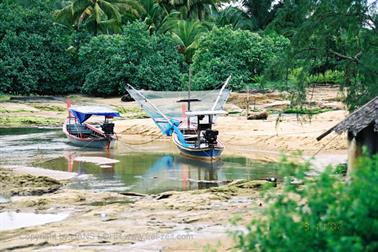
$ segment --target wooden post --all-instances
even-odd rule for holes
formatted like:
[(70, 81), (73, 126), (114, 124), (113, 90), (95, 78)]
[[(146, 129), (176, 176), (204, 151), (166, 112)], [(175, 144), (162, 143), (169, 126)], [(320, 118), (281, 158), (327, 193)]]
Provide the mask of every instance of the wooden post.
[[(191, 94), (192, 76), (192, 69), (189, 65), (189, 75), (188, 92), (188, 97), (189, 101), (188, 102), (188, 106), (187, 111), (190, 112), (191, 110), (191, 106), (190, 102)], [(187, 120), (187, 128), (190, 129), (190, 118), (188, 115)]]
[[(189, 76), (188, 91), (188, 99), (192, 98), (191, 97), (191, 93), (192, 77), (192, 70), (190, 66), (189, 68)], [(190, 104), (189, 102), (188, 110), (190, 111)]]
[(247, 91), (246, 106), (246, 117), (248, 120), (249, 112), (249, 107), (250, 97), (249, 86), (248, 85), (246, 91)]
[(358, 143), (356, 139), (356, 137), (348, 137), (348, 160), (347, 175), (349, 176), (352, 171), (356, 168), (356, 164), (357, 160), (361, 155), (362, 154), (362, 150), (361, 143)]

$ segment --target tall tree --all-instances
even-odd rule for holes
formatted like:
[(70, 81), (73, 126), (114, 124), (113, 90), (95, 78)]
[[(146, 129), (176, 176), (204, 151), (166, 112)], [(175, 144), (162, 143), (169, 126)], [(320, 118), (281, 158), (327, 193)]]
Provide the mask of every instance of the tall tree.
[(247, 14), (252, 18), (254, 23), (255, 23), (257, 29), (261, 29), (262, 30), (273, 20), (275, 15), (277, 11), (282, 5), (283, 4), (279, 1), (271, 0), (242, 0), (242, 4), (245, 9)]
[(160, 5), (165, 9), (166, 13), (170, 13), (173, 11), (178, 11), (181, 15), (180, 17), (183, 19), (197, 19), (202, 21), (210, 15), (222, 3), (229, 2), (229, 0), (157, 0)]
[(121, 25), (128, 20), (139, 17), (144, 10), (138, 0), (72, 0), (68, 5), (61, 9), (56, 11), (54, 14), (57, 21), (62, 24), (73, 27), (78, 30), (84, 28), (96, 35), (99, 33), (111, 34), (112, 33), (119, 33), (121, 30)]
[(145, 11), (140, 18), (147, 24), (150, 34), (158, 30), (163, 23), (167, 15), (166, 14), (163, 8), (154, 0), (140, 0), (140, 2), (143, 7)]
[(230, 6), (226, 8), (214, 13), (213, 15), (214, 21), (217, 26), (222, 26), (231, 25), (234, 29), (255, 30), (257, 29), (256, 25), (253, 19), (250, 18), (245, 12), (240, 9), (236, 7), (235, 7)]
[[(378, 95), (378, 87), (376, 80), (378, 77), (378, 54), (377, 9), (375, 3), (370, 3), (366, 0), (285, 0), (282, 7), (277, 14), (277, 18), (273, 23), (284, 25), (286, 21), (288, 24), (285, 33), (290, 34), (292, 45), (292, 56), (289, 60), (302, 67), (303, 71), (302, 77), (309, 73), (318, 62), (329, 63), (329, 67), (335, 68), (344, 72), (344, 87), (346, 87), (348, 92), (347, 103), (351, 110), (363, 104), (373, 97)], [(298, 16), (300, 21), (290, 27), (291, 20), (296, 20), (295, 18), (289, 19), (287, 18)]]
[(173, 38), (176, 42), (178, 51), (184, 55), (187, 64), (191, 64), (193, 55), (198, 44), (197, 43), (199, 38), (202, 34), (208, 30), (202, 23), (197, 20), (194, 21), (190, 20), (179, 20), (175, 18), (169, 18), (165, 23), (162, 30), (167, 32), (171, 34)]

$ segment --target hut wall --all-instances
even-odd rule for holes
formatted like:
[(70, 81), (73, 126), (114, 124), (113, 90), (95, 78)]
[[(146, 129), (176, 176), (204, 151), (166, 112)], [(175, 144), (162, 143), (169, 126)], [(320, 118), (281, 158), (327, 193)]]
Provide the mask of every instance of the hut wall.
[(373, 156), (373, 155), (378, 153), (378, 132), (375, 132), (374, 129), (374, 124), (370, 124), (370, 125), (357, 134), (356, 138), (356, 142), (358, 146), (364, 146), (367, 148), (368, 154), (369, 156)]
[(378, 153), (378, 132), (374, 132), (374, 125), (372, 124), (367, 127), (358, 133), (356, 137), (354, 137), (352, 133), (348, 132), (348, 168), (348, 173), (355, 167), (357, 158), (361, 155), (363, 151), (363, 147), (366, 147), (369, 156), (372, 156)]

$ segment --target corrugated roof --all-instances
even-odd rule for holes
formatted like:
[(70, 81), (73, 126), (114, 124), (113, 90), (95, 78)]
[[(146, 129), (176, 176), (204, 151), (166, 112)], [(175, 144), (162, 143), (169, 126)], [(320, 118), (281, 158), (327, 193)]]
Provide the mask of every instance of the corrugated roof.
[(368, 126), (372, 123), (374, 123), (376, 132), (378, 130), (378, 96), (357, 110), (350, 114), (347, 118), (336, 125), (318, 137), (317, 140), (319, 141), (333, 131), (340, 134), (346, 131), (351, 132), (355, 136), (362, 130)]

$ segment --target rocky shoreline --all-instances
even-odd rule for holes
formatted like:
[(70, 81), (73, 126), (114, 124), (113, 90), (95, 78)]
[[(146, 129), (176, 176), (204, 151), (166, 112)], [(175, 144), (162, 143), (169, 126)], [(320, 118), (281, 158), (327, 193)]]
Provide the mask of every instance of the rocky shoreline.
[[(245, 224), (262, 213), (265, 205), (260, 193), (263, 187), (272, 183), (265, 181), (235, 181), (224, 186), (194, 191), (178, 192), (167, 192), (156, 195), (128, 194), (109, 192), (98, 192), (67, 189), (64, 185), (67, 181), (63, 183), (47, 177), (15, 174), (12, 170), (0, 169), (2, 181), (9, 181), (9, 183), (2, 182), (1, 187), (13, 192), (10, 202), (0, 204), (1, 212), (22, 212), (42, 214), (50, 213), (69, 213), (69, 217), (64, 220), (40, 226), (34, 226), (4, 231), (0, 231), (0, 251), (21, 251), (25, 250), (48, 251), (103, 251), (109, 249), (113, 251), (185, 251), (189, 244), (192, 251), (201, 251), (207, 246), (213, 247), (218, 251), (225, 251), (233, 247), (234, 242), (228, 232), (242, 226), (232, 226), (230, 220), (234, 218), (240, 219), (238, 224)], [(271, 190), (275, 193), (279, 190), (279, 186)], [(24, 186), (26, 178), (29, 182)]]

